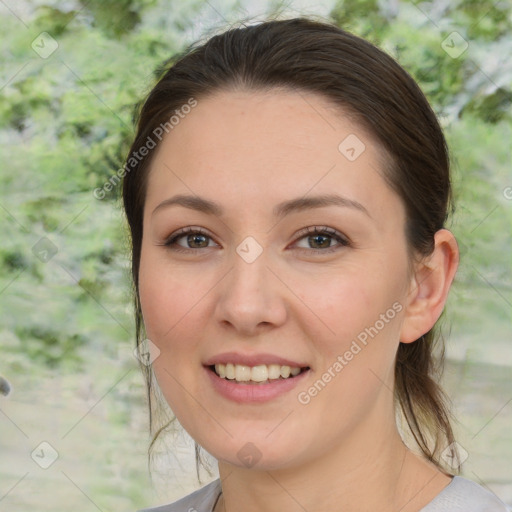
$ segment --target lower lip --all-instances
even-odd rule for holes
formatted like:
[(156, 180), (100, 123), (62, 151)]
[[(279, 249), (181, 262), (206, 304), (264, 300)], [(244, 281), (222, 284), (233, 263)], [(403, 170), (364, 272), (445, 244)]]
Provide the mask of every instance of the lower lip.
[(291, 390), (306, 378), (309, 373), (309, 369), (292, 378), (282, 379), (274, 379), (265, 384), (239, 384), (234, 381), (219, 377), (216, 373), (207, 367), (203, 367), (208, 375), (212, 383), (215, 390), (224, 397), (233, 401), (240, 403), (259, 403), (271, 400)]

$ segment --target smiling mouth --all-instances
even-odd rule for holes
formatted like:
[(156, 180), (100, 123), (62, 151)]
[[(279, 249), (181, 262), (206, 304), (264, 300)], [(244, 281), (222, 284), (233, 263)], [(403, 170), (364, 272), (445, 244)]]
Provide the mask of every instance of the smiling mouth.
[(273, 364), (269, 365), (258, 365), (253, 367), (228, 363), (229, 364), (215, 364), (207, 367), (216, 374), (220, 378), (231, 381), (238, 384), (253, 384), (258, 385), (271, 383), (274, 381), (292, 379), (310, 369), (309, 367), (292, 367), (284, 365)]

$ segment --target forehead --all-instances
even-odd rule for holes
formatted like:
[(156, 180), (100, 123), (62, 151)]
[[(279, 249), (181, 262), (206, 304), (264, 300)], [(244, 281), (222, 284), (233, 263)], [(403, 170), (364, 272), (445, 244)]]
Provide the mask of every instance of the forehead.
[(227, 156), (244, 153), (248, 156), (264, 158), (278, 154), (280, 150), (284, 154), (289, 147), (303, 148), (310, 152), (324, 152), (327, 148), (332, 155), (339, 156), (338, 146), (340, 137), (352, 134), (375, 145), (377, 141), (370, 141), (371, 135), (353, 120), (353, 116), (320, 94), (290, 89), (272, 89), (264, 91), (220, 91), (198, 101), (197, 105), (165, 139), (174, 139), (176, 146), (185, 143), (200, 154), (223, 148), (231, 150)]
[(251, 201), (276, 203), (294, 197), (314, 193), (338, 192), (369, 204), (377, 216), (384, 203), (393, 200), (400, 203), (399, 199), (388, 186), (382, 176), (385, 154), (378, 142), (351, 116), (322, 96), (302, 91), (272, 90), (268, 91), (222, 91), (203, 99), (162, 140), (151, 165), (146, 202), (149, 207), (173, 192), (191, 193), (233, 202), (236, 197), (240, 198), (238, 206), (247, 206)]

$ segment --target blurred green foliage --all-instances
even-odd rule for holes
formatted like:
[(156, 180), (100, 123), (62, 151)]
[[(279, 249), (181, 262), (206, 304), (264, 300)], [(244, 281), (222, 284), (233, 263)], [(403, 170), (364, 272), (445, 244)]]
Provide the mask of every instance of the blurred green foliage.
[[(80, 349), (89, 345), (108, 346), (133, 340), (133, 323), (129, 308), (128, 242), (119, 205), (119, 185), (101, 201), (93, 197), (93, 189), (101, 187), (122, 164), (133, 134), (132, 117), (136, 105), (153, 84), (155, 72), (173, 53), (181, 51), (200, 34), (194, 26), (210, 6), (201, 0), (183, 3), (154, 0), (88, 1), (64, 3), (54, 2), (25, 2), (29, 7), (19, 17), (1, 16), (0, 30), (7, 45), (2, 54), (0, 110), (0, 149), (4, 166), (0, 176), (2, 216), (0, 260), (0, 300), (5, 314), (2, 326), (11, 341), (6, 348), (14, 355), (21, 352), (30, 360), (53, 366), (59, 362), (73, 370), (80, 362)], [(504, 199), (503, 190), (512, 184), (510, 164), (512, 69), (512, 6), (507, 2), (479, 1), (385, 2), (374, 0), (347, 0), (337, 2), (330, 15), (337, 24), (378, 44), (397, 59), (419, 82), (442, 121), (452, 152), (457, 213), (450, 226), (461, 241), (463, 261), (457, 284), (460, 292), (450, 304), (456, 326), (470, 333), (489, 315), (496, 330), (507, 321), (507, 299), (510, 303), (511, 201)], [(455, 30), (469, 43), (468, 49), (455, 59), (443, 51), (442, 42)], [(36, 259), (31, 247), (45, 235), (59, 248), (57, 253), (47, 264)], [(40, 58), (30, 44), (45, 31), (58, 42), (58, 49), (47, 58)], [(502, 294), (492, 293), (479, 305), (482, 319), (475, 319), (475, 310), (466, 306), (472, 292), (490, 284)], [(244, 2), (230, 2), (231, 20)], [(283, 10), (278, 2), (271, 11), (275, 14)]]

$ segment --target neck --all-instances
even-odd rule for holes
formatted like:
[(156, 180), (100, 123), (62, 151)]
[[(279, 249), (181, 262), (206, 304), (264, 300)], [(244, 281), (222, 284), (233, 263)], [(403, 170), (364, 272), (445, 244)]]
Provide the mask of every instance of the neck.
[(223, 491), (214, 512), (232, 512), (242, 510), (246, 512), (280, 512), (284, 510), (292, 512), (319, 512), (327, 510), (348, 512), (378, 510), (382, 512), (417, 512), (434, 498), (450, 482), (451, 478), (407, 449), (401, 440), (393, 420), (392, 425), (380, 426), (377, 432), (372, 421), (365, 427), (360, 425), (336, 447), (330, 446), (327, 452), (300, 465), (278, 470), (259, 470), (243, 468), (224, 462), (219, 462), (219, 471)]

